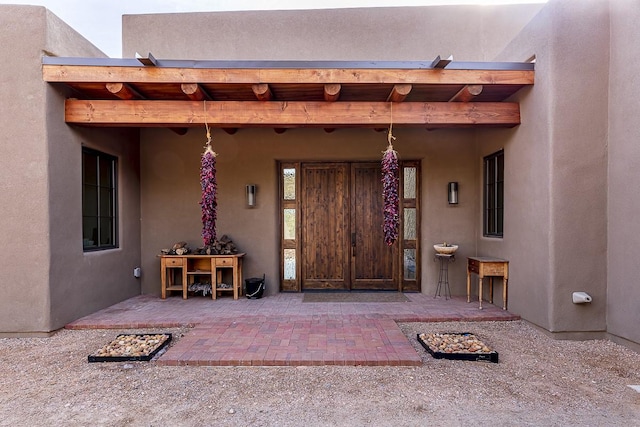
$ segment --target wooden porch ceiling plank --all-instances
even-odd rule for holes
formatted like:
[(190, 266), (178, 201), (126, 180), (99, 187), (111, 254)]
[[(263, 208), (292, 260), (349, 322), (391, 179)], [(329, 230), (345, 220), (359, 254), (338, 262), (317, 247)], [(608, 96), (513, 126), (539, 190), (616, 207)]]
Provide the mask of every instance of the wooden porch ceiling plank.
[[(244, 127), (274, 127), (278, 128), (295, 127), (360, 127), (383, 128), (388, 126), (390, 118), (390, 102), (287, 102), (265, 101), (211, 101), (206, 104), (206, 122), (211, 126), (227, 128)], [(180, 127), (205, 125), (205, 114), (202, 102), (188, 101), (135, 101), (87, 100), (67, 99), (65, 103), (65, 119), (67, 123), (98, 126), (123, 126)], [(519, 104), (502, 102), (468, 103), (403, 102), (393, 106), (393, 126), (412, 125), (420, 126), (497, 125), (510, 127), (520, 124)]]
[(75, 83), (89, 82), (158, 83), (189, 83), (212, 84), (220, 83), (277, 84), (324, 84), (333, 83), (344, 84), (348, 83), (421, 84), (481, 84), (486, 85), (501, 84), (530, 85), (534, 84), (534, 70), (489, 70), (423, 69), (208, 69), (139, 67), (51, 65), (44, 64), (43, 69), (43, 79), (48, 82)]

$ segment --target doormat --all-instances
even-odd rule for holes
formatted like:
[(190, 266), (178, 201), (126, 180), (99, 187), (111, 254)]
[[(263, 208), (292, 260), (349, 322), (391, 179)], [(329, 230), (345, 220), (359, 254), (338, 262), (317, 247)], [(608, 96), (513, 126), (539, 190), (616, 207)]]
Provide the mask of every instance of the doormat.
[(396, 302), (407, 302), (411, 301), (402, 293), (398, 292), (314, 292), (310, 293), (306, 292), (303, 298), (303, 303), (373, 303)]

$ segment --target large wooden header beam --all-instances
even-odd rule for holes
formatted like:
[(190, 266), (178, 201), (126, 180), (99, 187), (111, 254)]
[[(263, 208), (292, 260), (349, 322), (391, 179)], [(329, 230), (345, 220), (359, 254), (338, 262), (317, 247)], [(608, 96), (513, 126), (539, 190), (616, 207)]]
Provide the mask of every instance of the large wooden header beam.
[[(130, 126), (169, 127), (202, 126), (207, 122), (209, 126), (222, 127), (274, 127), (278, 128), (297, 127), (360, 127), (383, 128), (389, 125), (391, 118), (391, 105), (387, 102), (291, 102), (265, 101), (221, 101), (199, 102), (194, 101), (102, 100), (82, 100), (68, 99), (65, 105), (65, 119), (67, 123), (94, 126)], [(520, 124), (519, 104), (503, 102), (463, 103), (437, 102), (404, 102), (393, 105), (393, 124), (429, 127), (483, 125), (510, 127)]]
[(399, 84), (475, 84), (494, 85), (498, 84), (519, 85), (532, 85), (534, 81), (534, 70), (490, 70), (426, 69), (266, 69), (215, 69), (124, 67), (111, 66), (107, 67), (59, 65), (51, 65), (43, 64), (43, 79), (48, 82), (76, 83), (175, 83), (226, 84), (230, 83), (249, 84), (327, 84), (331, 83), (346, 84), (358, 83)]

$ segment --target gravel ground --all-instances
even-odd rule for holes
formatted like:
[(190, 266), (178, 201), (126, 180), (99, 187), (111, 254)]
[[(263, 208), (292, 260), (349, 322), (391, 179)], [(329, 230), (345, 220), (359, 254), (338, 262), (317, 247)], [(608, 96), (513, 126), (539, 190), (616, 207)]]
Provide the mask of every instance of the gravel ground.
[[(400, 325), (424, 360), (420, 367), (159, 367), (153, 362), (88, 363), (86, 358), (122, 332), (172, 332), (176, 341), (187, 329), (145, 330), (63, 330), (48, 338), (0, 339), (0, 425), (5, 426), (248, 426), (420, 426), (431, 425), (458, 426), (481, 425), (504, 426), (640, 426), (640, 394), (627, 385), (640, 385), (640, 354), (605, 340), (577, 342), (552, 340), (526, 322), (441, 323), (405, 323)], [(453, 361), (432, 358), (415, 340), (416, 333), (447, 332), (472, 332), (500, 354), (500, 363)]]

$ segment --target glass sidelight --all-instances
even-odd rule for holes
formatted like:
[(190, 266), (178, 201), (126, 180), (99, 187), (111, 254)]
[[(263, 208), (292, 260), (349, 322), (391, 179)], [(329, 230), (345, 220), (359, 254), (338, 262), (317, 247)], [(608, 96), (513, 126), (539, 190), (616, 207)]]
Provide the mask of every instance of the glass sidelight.
[(402, 186), (403, 192), (401, 201), (402, 217), (402, 228), (403, 234), (401, 242), (402, 246), (402, 278), (401, 289), (404, 291), (420, 291), (419, 279), (420, 275), (419, 250), (420, 223), (419, 218), (419, 167), (420, 165), (418, 161), (403, 162), (402, 175)]
[(281, 289), (284, 291), (299, 291), (299, 268), (300, 268), (298, 256), (299, 252), (299, 242), (298, 229), (299, 225), (298, 190), (298, 179), (299, 163), (281, 163), (279, 170), (280, 195), (281, 251)]

